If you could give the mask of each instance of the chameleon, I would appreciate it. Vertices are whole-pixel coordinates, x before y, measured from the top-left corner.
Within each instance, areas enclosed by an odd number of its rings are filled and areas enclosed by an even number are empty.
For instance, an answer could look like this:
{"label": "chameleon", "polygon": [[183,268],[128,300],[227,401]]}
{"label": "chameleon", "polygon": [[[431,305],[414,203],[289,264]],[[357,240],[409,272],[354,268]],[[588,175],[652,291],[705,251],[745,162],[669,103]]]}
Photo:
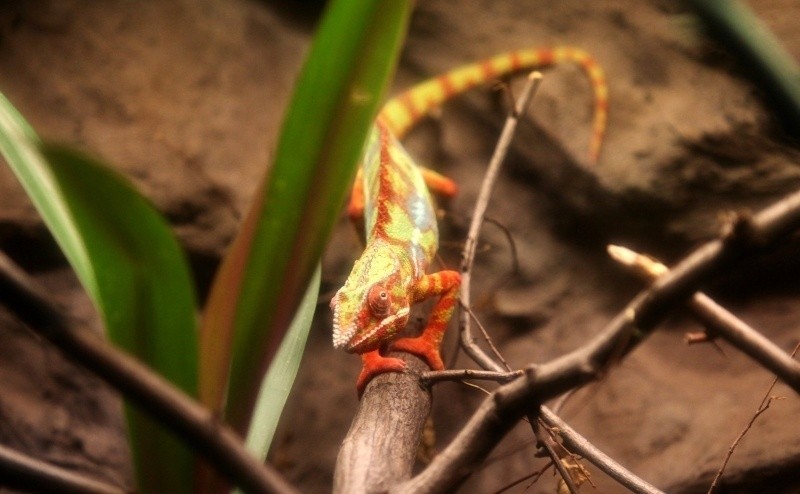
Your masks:
{"label": "chameleon", "polygon": [[[417,165],[399,141],[422,117],[449,99],[477,86],[520,71],[547,67],[564,62],[577,63],[589,77],[594,93],[594,117],[589,153],[589,163],[597,162],[606,123],[608,92],[603,71],[590,55],[579,48],[564,46],[513,51],[461,67],[423,82],[398,95],[383,106],[368,136],[347,209],[351,220],[363,229],[366,240],[365,247],[344,284],[333,297],[330,304],[333,314],[333,346],[360,355],[363,363],[356,385],[360,397],[372,377],[385,372],[403,372],[407,366],[403,360],[385,356],[389,350],[406,352],[419,356],[434,370],[444,369],[439,348],[457,301],[460,273],[451,269],[427,273],[438,249],[438,231],[431,191],[446,197],[454,197],[458,188],[453,181],[431,170]],[[420,337],[397,338],[408,322],[411,305],[433,298],[437,299]]]}

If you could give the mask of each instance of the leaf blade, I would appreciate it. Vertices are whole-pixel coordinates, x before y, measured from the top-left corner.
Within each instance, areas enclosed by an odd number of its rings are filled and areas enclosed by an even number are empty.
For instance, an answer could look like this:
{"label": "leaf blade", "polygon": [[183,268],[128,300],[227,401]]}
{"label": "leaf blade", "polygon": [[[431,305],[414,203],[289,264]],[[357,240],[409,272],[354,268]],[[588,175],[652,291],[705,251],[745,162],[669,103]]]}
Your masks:
{"label": "leaf blade", "polygon": [[318,265],[293,321],[276,354],[262,383],[254,412],[254,418],[246,439],[246,447],[263,461],[267,455],[284,406],[296,377],[316,308],[321,276],[321,267]]}
{"label": "leaf blade", "polygon": [[[26,191],[67,258],[104,320],[110,339],[149,364],[187,392],[196,396],[197,376],[195,304],[191,280],[180,248],[160,215],[125,181],[98,162],[63,148],[43,143],[23,117],[4,96],[0,93],[0,151]],[[187,492],[191,485],[193,466],[191,454],[171,436],[140,413],[126,409],[141,490],[151,492],[158,488],[169,488],[171,492]]]}
{"label": "leaf blade", "polygon": [[[290,105],[269,176],[262,184],[242,230],[235,240],[212,287],[201,334],[201,396],[204,404],[219,410],[227,392],[226,418],[242,433],[247,431],[261,376],[287,328],[340,210],[355,171],[355,166],[396,59],[397,49],[410,13],[410,1],[379,2],[374,0],[332,1],[323,20]],[[236,297],[236,308],[224,306]]]}
{"label": "leaf blade", "polygon": [[[82,235],[93,267],[99,298],[99,304],[109,337],[113,342],[144,361],[191,396],[197,396],[197,341],[195,311],[196,305],[191,277],[181,249],[161,215],[124,179],[99,162],[62,147],[42,144],[39,149],[49,163],[77,229]],[[191,492],[194,467],[193,453],[177,439],[143,413],[128,407],[126,411],[136,463],[138,484],[141,491]]]}

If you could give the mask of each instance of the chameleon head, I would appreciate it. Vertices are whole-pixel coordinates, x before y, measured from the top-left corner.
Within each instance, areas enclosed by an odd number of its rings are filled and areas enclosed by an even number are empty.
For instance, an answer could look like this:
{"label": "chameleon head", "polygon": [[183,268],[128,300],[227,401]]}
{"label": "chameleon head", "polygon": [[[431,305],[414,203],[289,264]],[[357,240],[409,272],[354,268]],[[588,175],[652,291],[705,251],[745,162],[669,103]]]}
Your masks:
{"label": "chameleon head", "polygon": [[363,353],[375,350],[393,339],[396,334],[405,327],[409,317],[409,303],[403,289],[393,282],[393,276],[381,281],[360,287],[356,291],[346,285],[332,298],[331,305],[333,312],[333,343],[335,348],[343,349],[351,353]]}

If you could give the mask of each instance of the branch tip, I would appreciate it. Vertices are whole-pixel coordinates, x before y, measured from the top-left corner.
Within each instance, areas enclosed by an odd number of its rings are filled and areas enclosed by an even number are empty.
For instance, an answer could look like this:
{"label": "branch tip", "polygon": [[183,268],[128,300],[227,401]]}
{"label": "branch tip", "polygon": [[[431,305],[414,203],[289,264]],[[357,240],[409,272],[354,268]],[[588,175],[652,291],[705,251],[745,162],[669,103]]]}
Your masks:
{"label": "branch tip", "polygon": [[653,258],[635,251],[626,247],[615,245],[607,245],[607,251],[610,257],[619,263],[635,271],[638,275],[648,279],[655,279],[667,273],[669,270],[665,265]]}

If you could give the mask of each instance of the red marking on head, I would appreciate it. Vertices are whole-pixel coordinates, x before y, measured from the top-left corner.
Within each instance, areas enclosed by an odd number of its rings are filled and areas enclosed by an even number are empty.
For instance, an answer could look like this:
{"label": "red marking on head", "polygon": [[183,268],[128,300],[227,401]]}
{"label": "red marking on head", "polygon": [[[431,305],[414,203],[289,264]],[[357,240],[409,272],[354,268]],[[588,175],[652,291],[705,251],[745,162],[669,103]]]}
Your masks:
{"label": "red marking on head", "polygon": [[357,320],[356,325],[359,329],[367,326],[371,318],[371,315],[369,311],[362,307],[357,316]]}

